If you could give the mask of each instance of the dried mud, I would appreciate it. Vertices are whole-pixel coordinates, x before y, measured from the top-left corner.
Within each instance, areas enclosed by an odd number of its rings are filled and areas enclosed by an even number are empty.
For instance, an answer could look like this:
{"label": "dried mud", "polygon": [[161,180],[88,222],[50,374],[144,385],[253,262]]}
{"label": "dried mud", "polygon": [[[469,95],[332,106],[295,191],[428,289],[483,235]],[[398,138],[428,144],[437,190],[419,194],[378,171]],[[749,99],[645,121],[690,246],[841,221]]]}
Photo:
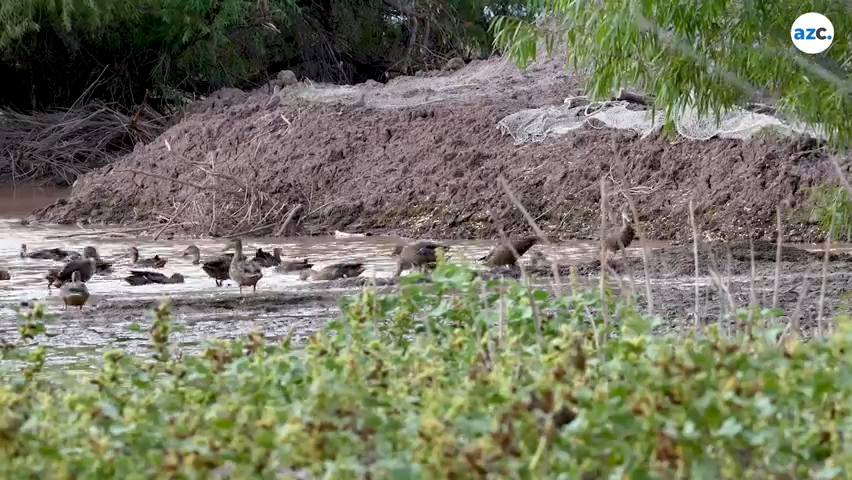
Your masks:
{"label": "dried mud", "polygon": [[[642,139],[627,131],[585,129],[533,144],[514,146],[511,136],[502,136],[495,125],[504,117],[520,110],[561,103],[567,97],[581,94],[579,78],[565,73],[559,60],[542,61],[526,72],[519,72],[499,59],[476,61],[457,72],[421,77],[400,77],[385,85],[372,82],[351,87],[287,86],[274,100],[265,88],[251,93],[227,89],[193,106],[183,119],[151,144],[142,146],[115,164],[80,177],[70,197],[33,213],[33,221],[110,223],[165,222],[185,200],[193,200],[206,176],[199,165],[214,165],[221,181],[244,182],[286,205],[304,204],[290,234],[316,234],[340,229],[436,238],[497,238],[499,225],[510,233],[530,230],[522,215],[509,201],[496,180],[502,174],[545,232],[565,238],[596,238],[599,221],[599,178],[618,171],[611,148],[613,140],[621,150],[619,163],[631,187],[643,187],[635,195],[649,238],[661,240],[688,240],[692,235],[688,220],[688,201],[694,201],[699,228],[709,237],[746,238],[750,229],[756,238],[773,239],[776,205],[786,206],[785,240],[804,242],[819,240],[818,228],[803,214],[791,213],[806,203],[806,189],[832,177],[832,170],[822,152],[764,139],[746,142],[722,139],[671,142],[658,136]],[[187,210],[175,224],[187,234],[227,234],[193,219]],[[281,223],[289,209],[269,215],[271,223]]]}

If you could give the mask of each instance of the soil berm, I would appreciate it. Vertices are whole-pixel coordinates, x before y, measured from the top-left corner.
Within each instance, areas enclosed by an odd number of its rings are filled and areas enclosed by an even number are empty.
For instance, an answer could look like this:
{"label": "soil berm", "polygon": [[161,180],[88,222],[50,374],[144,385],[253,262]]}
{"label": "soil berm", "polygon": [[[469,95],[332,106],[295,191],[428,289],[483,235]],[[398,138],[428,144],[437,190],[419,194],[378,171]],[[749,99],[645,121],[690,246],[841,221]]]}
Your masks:
{"label": "soil berm", "polygon": [[[509,201],[497,180],[501,174],[545,232],[564,238],[596,238],[599,226],[600,178],[612,173],[618,160],[633,191],[650,239],[687,241],[692,235],[688,220],[688,200],[694,201],[699,229],[712,237],[735,238],[774,238],[776,205],[785,206],[785,239],[802,242],[821,240],[817,228],[807,213],[807,188],[831,179],[833,171],[824,153],[787,141],[764,137],[746,142],[723,139],[672,142],[658,135],[642,139],[630,131],[587,128],[518,147],[496,127],[501,118],[520,110],[562,103],[565,98],[582,94],[579,77],[565,72],[559,59],[544,60],[522,73],[499,58],[473,62],[456,72],[432,72],[414,77],[399,77],[384,85],[375,82],[343,87],[317,85],[304,81],[275,92],[265,87],[250,93],[227,89],[192,105],[182,120],[158,138],[111,165],[80,177],[70,197],[33,213],[32,221],[125,224],[165,221],[176,215],[173,227],[176,233],[226,235],[253,230],[256,235],[275,232],[295,205],[301,205],[286,234],[314,234],[342,230],[437,238],[499,238],[498,225],[511,234],[530,230],[522,215]],[[612,151],[613,137],[621,152],[617,158]],[[613,197],[616,207],[624,197]]]}

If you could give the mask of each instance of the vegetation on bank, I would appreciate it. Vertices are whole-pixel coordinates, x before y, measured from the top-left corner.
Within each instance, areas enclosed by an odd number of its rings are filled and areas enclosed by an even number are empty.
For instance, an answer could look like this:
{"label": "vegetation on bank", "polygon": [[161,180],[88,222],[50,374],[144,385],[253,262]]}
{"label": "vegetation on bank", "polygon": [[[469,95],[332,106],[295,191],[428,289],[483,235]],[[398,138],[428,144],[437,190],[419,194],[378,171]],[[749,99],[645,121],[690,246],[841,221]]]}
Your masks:
{"label": "vegetation on bank", "polygon": [[[176,355],[169,343],[171,324],[167,306],[157,309],[149,330],[153,359],[139,359],[111,350],[93,373],[69,383],[44,370],[45,348],[27,342],[4,349],[0,409],[0,472],[4,477],[147,478],[158,476],[247,478],[351,478],[369,472],[372,478],[473,478],[491,474],[506,478],[608,478],[612,475],[649,478],[841,478],[848,475],[852,460],[843,434],[850,417],[852,334],[845,317],[833,337],[802,344],[792,341],[776,346],[779,329],[745,328],[748,311],[737,312],[742,327],[734,339],[720,335],[715,326],[682,338],[649,335],[654,320],[636,312],[632,299],[578,288],[561,296],[517,282],[471,280],[469,266],[442,263],[434,273],[432,284],[415,284],[418,274],[406,279],[399,293],[381,294],[370,288],[343,301],[341,317],[299,350],[286,339],[273,346],[254,333],[243,341],[214,341],[201,355]],[[21,319],[21,337],[37,341],[48,319],[38,305]]]}
{"label": "vegetation on bank", "polygon": [[0,71],[5,83],[0,95],[0,104],[18,109],[39,111],[51,107],[69,107],[83,97],[118,103],[127,110],[143,102],[146,91],[150,91],[149,103],[173,105],[186,95],[205,94],[222,87],[247,88],[263,84],[282,68],[313,80],[352,83],[368,79],[387,80],[386,74],[408,73],[422,66],[440,67],[452,56],[473,57],[490,54],[493,40],[487,30],[492,15],[521,13],[517,0],[367,0],[325,0],[314,2],[299,0],[58,0],[6,0],[0,4]]}

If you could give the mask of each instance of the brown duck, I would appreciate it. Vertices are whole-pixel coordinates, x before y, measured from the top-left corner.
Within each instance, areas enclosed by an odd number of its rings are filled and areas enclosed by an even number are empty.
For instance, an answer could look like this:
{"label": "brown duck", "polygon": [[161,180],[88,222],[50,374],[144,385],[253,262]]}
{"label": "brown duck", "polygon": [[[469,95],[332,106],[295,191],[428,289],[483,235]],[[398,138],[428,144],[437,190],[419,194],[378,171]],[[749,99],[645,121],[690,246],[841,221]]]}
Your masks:
{"label": "brown duck", "polygon": [[7,270],[0,270],[0,280],[10,280],[11,278],[10,272]]}
{"label": "brown duck", "polygon": [[281,264],[281,257],[282,249],[278,247],[275,247],[272,254],[265,252],[260,248],[257,249],[254,259],[253,258],[254,262],[265,268],[268,267],[276,266]]}
{"label": "brown duck", "polygon": [[71,281],[72,274],[75,270],[80,272],[82,282],[88,282],[95,272],[101,274],[110,272],[112,264],[102,261],[97,251],[94,247],[86,246],[83,252],[84,257],[78,257],[71,260],[61,269],[49,269],[45,278],[48,282],[48,289],[50,290],[52,286],[60,287],[65,283]]}
{"label": "brown duck", "polygon": [[319,270],[311,269],[305,269],[300,274],[300,280],[318,280],[322,281],[356,277],[365,271],[362,262],[343,262],[335,264],[329,265]]}
{"label": "brown duck", "polygon": [[246,258],[243,254],[243,245],[241,239],[237,238],[229,241],[224,250],[234,249],[234,255],[230,262],[229,270],[228,271],[230,279],[237,283],[242,297],[242,287],[252,287],[253,293],[256,293],[256,287],[258,282],[263,276],[260,265],[255,262]]}
{"label": "brown duck", "polygon": [[621,209],[622,226],[613,230],[603,241],[603,247],[607,256],[610,252],[615,253],[623,248],[626,249],[631,244],[635,237],[635,231],[629,214],[627,209]]}
{"label": "brown duck", "polygon": [[517,258],[511,249],[508,245],[502,244],[497,246],[487,255],[478,260],[482,262],[490,268],[505,266],[515,266],[519,257],[523,255],[538,242],[539,238],[532,236],[513,240],[510,242],[513,248],[517,253]]}
{"label": "brown duck", "polygon": [[275,271],[281,273],[285,273],[310,269],[315,265],[308,262],[308,259],[303,259],[305,260],[297,261],[283,262],[279,265],[275,267]]}
{"label": "brown duck", "polygon": [[61,269],[49,269],[45,278],[48,280],[48,290],[53,286],[60,287],[64,284],[72,281],[72,277],[75,271],[79,273],[81,282],[88,282],[96,271],[96,259],[91,257],[87,258],[80,258],[70,261]]}
{"label": "brown duck", "polygon": [[143,267],[156,268],[163,268],[169,260],[160,258],[158,254],[151,258],[140,258],[138,249],[134,246],[131,246],[128,250],[128,255],[130,256],[132,264]]}
{"label": "brown duck", "polygon": [[[234,254],[232,253],[223,253],[215,258],[205,261],[202,265],[202,269],[207,275],[215,280],[216,286],[222,286],[222,282],[230,279],[229,270],[230,264]],[[190,245],[182,254],[184,256],[191,256],[193,265],[201,264],[200,255],[200,251],[198,247],[194,245]]]}
{"label": "brown duck", "polygon": [[20,257],[23,258],[42,259],[49,260],[62,261],[68,258],[75,257],[79,257],[79,253],[58,248],[44,249],[33,252],[28,252],[27,245],[22,243],[20,253]]}
{"label": "brown duck", "polygon": [[449,251],[451,247],[428,241],[421,241],[413,244],[403,246],[401,245],[394,248],[391,255],[397,257],[397,268],[394,276],[399,276],[403,270],[411,269],[413,267],[418,267],[422,272],[429,268],[434,268],[437,261],[437,251],[441,250],[445,252]]}
{"label": "brown duck", "polygon": [[[89,293],[86,285],[81,279],[81,273],[79,270],[75,270],[71,276],[71,280],[63,284],[61,288],[61,295],[66,310],[68,306],[77,306],[81,311],[83,306],[89,298]],[[93,262],[95,259],[87,259]]]}
{"label": "brown duck", "polygon": [[151,284],[171,284],[184,283],[184,277],[179,273],[175,273],[170,277],[158,272],[138,270],[130,270],[131,275],[124,279],[129,285],[137,286]]}

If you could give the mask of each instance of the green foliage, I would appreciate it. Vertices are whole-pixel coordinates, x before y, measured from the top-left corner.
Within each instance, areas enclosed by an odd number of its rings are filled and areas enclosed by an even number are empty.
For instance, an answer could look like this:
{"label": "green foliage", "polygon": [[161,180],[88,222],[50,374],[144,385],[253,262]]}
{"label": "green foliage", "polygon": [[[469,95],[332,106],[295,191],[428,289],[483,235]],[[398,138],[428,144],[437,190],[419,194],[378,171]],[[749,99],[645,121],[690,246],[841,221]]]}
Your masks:
{"label": "green foliage", "polygon": [[835,182],[821,186],[808,188],[810,199],[813,204],[812,215],[816,218],[823,233],[833,241],[852,241],[852,201],[847,190]]}
{"label": "green foliage", "polygon": [[[441,264],[429,284],[414,284],[418,276],[405,280],[399,293],[380,295],[370,288],[342,303],[342,316],[298,351],[288,338],[273,346],[254,333],[243,341],[213,341],[201,355],[178,357],[170,351],[168,306],[155,311],[151,332],[153,359],[140,359],[109,350],[93,375],[71,382],[42,371],[44,350],[22,343],[5,348],[2,364],[25,362],[27,369],[4,369],[0,395],[0,474],[5,478],[149,478],[165,476],[188,478],[285,478],[307,473],[326,478],[358,478],[369,471],[373,478],[468,478],[486,475],[503,478],[842,478],[848,475],[852,457],[844,441],[850,418],[852,331],[845,323],[829,341],[774,347],[777,330],[761,331],[754,337],[722,338],[714,328],[685,339],[649,335],[651,321],[636,312],[629,299],[605,297],[612,322],[605,326],[599,311],[604,304],[598,294],[578,290],[559,296],[512,281],[480,282],[465,265]],[[39,306],[22,316],[21,331],[37,334],[45,317]]]}
{"label": "green foliage", "polygon": [[800,53],[791,44],[790,27],[795,19],[804,12],[819,12],[830,18],[837,32],[852,31],[852,16],[846,3],[833,0],[762,2],[744,2],[724,0],[644,1],[617,0],[602,2],[594,0],[532,0],[545,16],[554,19],[563,29],[558,32],[538,28],[524,19],[499,18],[492,25],[496,41],[519,66],[526,66],[538,53],[539,41],[544,39],[548,52],[557,41],[567,45],[568,63],[589,73],[586,86],[589,95],[597,99],[610,98],[620,87],[637,88],[655,98],[657,107],[665,110],[668,124],[688,106],[694,106],[700,114],[718,114],[733,106],[742,105],[760,97],[779,98],[779,113],[810,125],[823,124],[830,143],[839,148],[852,147],[852,124],[849,73],[852,57],[849,43],[841,34],[826,52],[813,57]]}
{"label": "green foliage", "polygon": [[286,68],[320,81],[355,82],[368,78],[387,79],[382,74],[401,65],[415,68],[423,65],[440,66],[452,55],[476,56],[490,51],[492,39],[487,31],[487,12],[517,12],[518,2],[511,0],[392,0],[326,0],[322,1],[284,0],[10,0],[0,3],[0,70],[12,81],[0,96],[0,102],[16,103],[20,106],[68,106],[84,94],[130,106],[142,100],[146,88],[157,96],[176,95],[172,90],[203,94],[224,86],[247,88],[267,82],[268,74]]}

